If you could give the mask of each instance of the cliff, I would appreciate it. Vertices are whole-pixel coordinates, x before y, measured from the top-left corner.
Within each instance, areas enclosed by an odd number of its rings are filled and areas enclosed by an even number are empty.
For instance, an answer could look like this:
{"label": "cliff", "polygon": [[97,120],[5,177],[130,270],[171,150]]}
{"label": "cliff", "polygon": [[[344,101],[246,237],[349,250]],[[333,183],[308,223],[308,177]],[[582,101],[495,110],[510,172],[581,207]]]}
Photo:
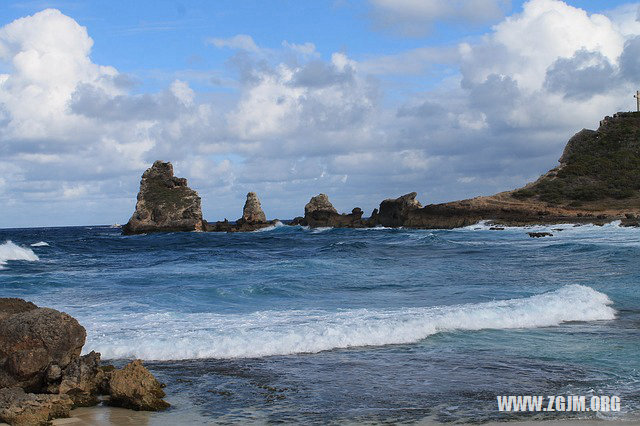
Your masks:
{"label": "cliff", "polygon": [[419,209],[416,205],[404,213],[403,226],[417,228],[451,228],[469,225],[485,219],[498,224],[515,225],[554,223],[602,223],[614,220],[621,220],[623,225],[637,226],[640,213],[640,112],[620,112],[611,117],[605,117],[597,130],[582,129],[569,140],[559,161],[559,165],[546,173],[534,182],[518,189],[488,196],[439,204],[432,204]]}
{"label": "cliff", "polygon": [[135,211],[129,221],[123,228],[123,234],[136,234],[154,232],[199,231],[203,230],[203,224],[201,208],[201,200],[196,191],[189,188],[186,179],[174,177],[172,163],[157,161],[143,173],[140,185]]}

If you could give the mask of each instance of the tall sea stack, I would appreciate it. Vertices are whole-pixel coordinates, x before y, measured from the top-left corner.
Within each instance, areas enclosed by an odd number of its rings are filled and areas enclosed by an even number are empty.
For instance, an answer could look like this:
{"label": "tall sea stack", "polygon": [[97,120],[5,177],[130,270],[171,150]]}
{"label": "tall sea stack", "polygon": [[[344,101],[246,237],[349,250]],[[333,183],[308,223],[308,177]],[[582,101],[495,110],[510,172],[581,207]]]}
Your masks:
{"label": "tall sea stack", "polygon": [[143,173],[137,198],[136,209],[128,223],[122,228],[125,235],[155,232],[203,231],[203,223],[201,207],[201,200],[196,191],[189,188],[186,179],[174,177],[172,164],[168,162],[157,161]]}

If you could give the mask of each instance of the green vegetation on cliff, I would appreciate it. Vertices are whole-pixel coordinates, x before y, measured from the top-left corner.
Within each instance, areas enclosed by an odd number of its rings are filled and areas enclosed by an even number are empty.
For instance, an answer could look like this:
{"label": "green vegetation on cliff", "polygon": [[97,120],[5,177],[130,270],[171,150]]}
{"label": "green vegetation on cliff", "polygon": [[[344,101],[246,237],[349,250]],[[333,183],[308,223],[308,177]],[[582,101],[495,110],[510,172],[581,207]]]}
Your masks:
{"label": "green vegetation on cliff", "polygon": [[640,188],[640,113],[632,112],[616,113],[613,117],[605,117],[597,131],[583,130],[577,133],[568,143],[560,160],[561,166],[548,173],[533,184],[514,192],[513,196],[524,199],[536,197],[543,201],[555,204],[565,204],[577,206],[584,202],[590,202],[608,199],[625,199],[637,195]]}

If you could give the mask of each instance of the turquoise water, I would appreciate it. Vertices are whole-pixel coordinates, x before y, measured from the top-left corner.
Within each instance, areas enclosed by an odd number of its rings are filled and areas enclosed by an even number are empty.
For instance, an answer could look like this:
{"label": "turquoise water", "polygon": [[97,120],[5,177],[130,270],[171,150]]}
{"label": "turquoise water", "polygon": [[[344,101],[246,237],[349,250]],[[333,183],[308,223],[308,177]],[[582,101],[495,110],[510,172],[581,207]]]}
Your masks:
{"label": "turquoise water", "polygon": [[[164,381],[172,410],[151,416],[152,424],[170,424],[184,417],[195,423],[222,422],[281,422],[290,423],[455,421],[466,422],[536,418],[595,418],[595,413],[557,413],[509,415],[497,411],[496,395],[619,395],[622,400],[622,412],[597,415],[605,419],[638,418],[640,411],[640,229],[620,228],[614,223],[603,227],[566,225],[490,231],[484,224],[448,231],[392,229],[310,229],[282,226],[247,234],[181,233],[121,237],[119,228],[99,227],[0,229],[0,294],[4,297],[20,297],[70,313],[86,327],[88,335],[85,351],[97,350],[117,364],[138,356]],[[561,228],[552,238],[531,239],[525,232]]]}

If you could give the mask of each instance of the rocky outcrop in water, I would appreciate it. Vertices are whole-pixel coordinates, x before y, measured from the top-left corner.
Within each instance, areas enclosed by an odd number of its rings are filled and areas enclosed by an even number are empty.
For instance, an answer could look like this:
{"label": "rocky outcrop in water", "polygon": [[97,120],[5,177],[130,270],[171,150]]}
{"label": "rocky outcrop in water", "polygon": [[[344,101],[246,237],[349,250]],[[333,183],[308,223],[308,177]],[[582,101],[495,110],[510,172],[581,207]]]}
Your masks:
{"label": "rocky outcrop in water", "polygon": [[333,227],[340,228],[344,227],[357,228],[366,226],[362,219],[363,211],[359,208],[354,208],[350,214],[339,214],[330,201],[326,194],[320,194],[311,198],[309,202],[305,206],[305,214],[304,218],[297,218],[291,223],[294,225],[300,225],[314,227]]}
{"label": "rocky outcrop in water", "polygon": [[[417,201],[415,191],[394,199],[384,200],[368,219],[363,219],[361,210],[357,207],[349,214],[339,214],[324,193],[313,197],[305,207],[305,215],[294,219],[290,224],[317,227],[361,227],[376,226],[439,229],[446,229],[467,226],[483,220],[499,225],[520,225],[566,223],[586,223],[601,224],[620,219],[623,226],[640,226],[640,112],[620,112],[601,121],[598,130],[581,130],[569,140],[559,161],[559,166],[551,169],[537,180],[521,188],[489,196],[423,206]],[[175,178],[167,170],[166,163],[157,162],[143,176],[136,212],[125,228],[124,233],[204,229],[208,231],[224,231],[229,232],[250,231],[274,224],[267,221],[256,195],[249,192],[242,218],[235,222],[224,221],[212,223],[202,221],[198,195],[186,187],[186,181]],[[155,202],[165,196],[155,197],[147,194],[168,193],[166,187],[180,186],[182,181],[189,194],[176,197],[181,207]],[[163,182],[163,184],[145,184],[145,175],[151,177],[161,175],[160,179],[146,179],[150,182]],[[178,225],[183,218],[188,225]],[[163,188],[160,192],[152,189]]]}
{"label": "rocky outcrop in water", "polygon": [[[95,352],[80,356],[86,337],[86,330],[71,315],[48,308],[39,308],[35,304],[19,299],[0,298],[0,420],[13,425],[32,424],[45,424],[53,418],[68,416],[70,408],[97,405],[99,395],[109,395],[117,401],[124,401],[121,406],[142,410],[157,410],[167,408],[168,404],[162,400],[165,393],[159,389],[163,386],[137,361],[132,369],[128,366],[119,371],[110,366],[100,366],[100,354]],[[110,383],[116,377],[115,385]]]}
{"label": "rocky outcrop in water", "polygon": [[227,220],[210,223],[204,222],[204,230],[210,232],[249,232],[258,230],[267,227],[275,225],[278,221],[277,220],[267,221],[266,216],[261,206],[260,200],[255,192],[249,192],[247,195],[242,217],[233,223]]}
{"label": "rocky outcrop in water", "polygon": [[263,223],[267,222],[266,216],[261,206],[260,200],[255,192],[248,192],[245,204],[243,208],[243,213],[242,217],[239,221],[246,223]]}
{"label": "rocky outcrop in water", "polygon": [[174,177],[172,163],[157,161],[143,173],[140,185],[135,211],[129,221],[122,229],[123,235],[156,232],[196,231],[203,231],[203,223],[201,207],[201,200],[196,191],[189,188],[186,179]]}
{"label": "rocky outcrop in water", "polygon": [[387,199],[381,202],[379,210],[372,214],[372,218],[376,225],[379,225],[387,227],[397,227],[404,226],[408,219],[411,212],[418,209],[422,208],[422,205],[416,200],[417,192],[411,192],[411,193],[401,196],[395,199]]}

